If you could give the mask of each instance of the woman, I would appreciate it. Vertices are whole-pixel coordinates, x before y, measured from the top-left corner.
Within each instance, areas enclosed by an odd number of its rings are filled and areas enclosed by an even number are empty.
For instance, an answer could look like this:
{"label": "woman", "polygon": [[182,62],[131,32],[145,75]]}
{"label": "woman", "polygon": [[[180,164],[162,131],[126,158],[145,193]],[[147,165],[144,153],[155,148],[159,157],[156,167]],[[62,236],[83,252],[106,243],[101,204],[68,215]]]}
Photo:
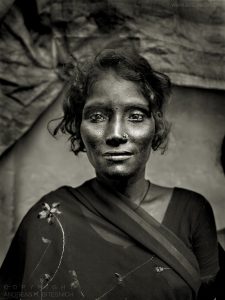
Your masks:
{"label": "woman", "polygon": [[164,116],[164,108],[166,100],[170,93],[170,82],[167,76],[153,70],[144,58],[135,53],[121,50],[103,50],[84,71],[77,67],[73,75],[68,95],[64,103],[64,115],[54,134],[59,130],[70,134],[71,148],[75,155],[84,150],[96,172],[97,177],[76,188],[64,186],[48,194],[32,207],[22,222],[14,239],[4,262],[0,274],[3,298],[43,299],[149,299],[214,299],[214,280],[219,269],[216,232],[214,218],[210,205],[202,196],[194,192],[178,188],[168,188],[156,185],[145,179],[145,170],[151,149],[165,148],[169,127]]}

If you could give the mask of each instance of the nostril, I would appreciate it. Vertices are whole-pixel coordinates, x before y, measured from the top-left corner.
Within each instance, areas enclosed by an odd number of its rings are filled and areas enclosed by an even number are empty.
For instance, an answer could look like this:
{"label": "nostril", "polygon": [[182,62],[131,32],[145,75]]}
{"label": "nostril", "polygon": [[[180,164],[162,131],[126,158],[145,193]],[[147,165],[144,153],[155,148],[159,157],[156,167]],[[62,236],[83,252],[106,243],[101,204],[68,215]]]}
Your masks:
{"label": "nostril", "polygon": [[119,141],[116,139],[107,139],[106,142],[107,145],[111,146],[116,147],[120,145]]}
{"label": "nostril", "polygon": [[127,142],[127,136],[123,136],[125,135],[121,136],[111,136],[106,138],[106,144],[112,146],[120,146],[118,145],[123,144]]}

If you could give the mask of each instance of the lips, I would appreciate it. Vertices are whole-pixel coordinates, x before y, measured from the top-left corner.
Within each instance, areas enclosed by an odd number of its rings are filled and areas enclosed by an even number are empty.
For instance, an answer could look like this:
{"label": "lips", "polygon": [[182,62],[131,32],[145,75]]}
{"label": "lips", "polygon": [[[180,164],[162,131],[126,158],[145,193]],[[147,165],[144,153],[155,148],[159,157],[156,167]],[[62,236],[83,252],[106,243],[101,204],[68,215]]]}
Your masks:
{"label": "lips", "polygon": [[133,156],[133,153],[126,151],[110,151],[103,154],[103,155],[107,160],[112,161],[123,161],[128,159]]}

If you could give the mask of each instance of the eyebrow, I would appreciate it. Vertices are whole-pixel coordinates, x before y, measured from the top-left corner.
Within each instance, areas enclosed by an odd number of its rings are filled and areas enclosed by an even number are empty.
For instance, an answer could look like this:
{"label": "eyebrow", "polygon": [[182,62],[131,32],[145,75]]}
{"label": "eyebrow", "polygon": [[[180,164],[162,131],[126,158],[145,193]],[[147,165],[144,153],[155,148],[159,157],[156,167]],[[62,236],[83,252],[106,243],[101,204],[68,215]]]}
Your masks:
{"label": "eyebrow", "polygon": [[100,107],[104,107],[107,105],[103,102],[97,102],[93,103],[85,104],[84,109],[95,108]]}
{"label": "eyebrow", "polygon": [[[112,108],[107,105],[104,105],[102,102],[100,105],[96,104],[90,105],[84,108],[83,112],[84,114],[88,114],[95,111],[99,110],[103,110],[108,113],[111,113],[116,110]],[[126,105],[124,111],[128,112],[132,110],[138,110],[145,114],[150,115],[152,112],[151,107],[149,106],[138,104],[136,104]]]}
{"label": "eyebrow", "polygon": [[[86,110],[98,108],[104,108],[111,109],[111,106],[102,101],[98,101],[100,102],[90,103],[84,106],[84,110]],[[145,104],[130,102],[130,103],[128,102],[125,106],[129,108],[144,109],[144,110],[149,109],[150,109],[150,103],[145,105]]]}

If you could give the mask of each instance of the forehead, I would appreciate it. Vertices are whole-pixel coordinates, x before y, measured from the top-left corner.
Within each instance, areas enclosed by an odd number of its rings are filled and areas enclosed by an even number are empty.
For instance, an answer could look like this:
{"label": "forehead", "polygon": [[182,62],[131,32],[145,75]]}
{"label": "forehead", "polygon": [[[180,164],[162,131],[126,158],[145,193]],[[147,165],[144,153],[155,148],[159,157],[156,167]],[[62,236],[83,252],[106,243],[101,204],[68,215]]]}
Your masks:
{"label": "forehead", "polygon": [[89,95],[86,100],[85,106],[88,105],[88,106],[97,102],[103,102],[106,104],[114,104],[121,105],[126,103],[148,105],[149,103],[147,99],[143,95],[138,84],[132,81],[124,79],[118,75],[113,71],[108,71],[106,72],[102,72],[98,78],[94,80],[89,91]]}

